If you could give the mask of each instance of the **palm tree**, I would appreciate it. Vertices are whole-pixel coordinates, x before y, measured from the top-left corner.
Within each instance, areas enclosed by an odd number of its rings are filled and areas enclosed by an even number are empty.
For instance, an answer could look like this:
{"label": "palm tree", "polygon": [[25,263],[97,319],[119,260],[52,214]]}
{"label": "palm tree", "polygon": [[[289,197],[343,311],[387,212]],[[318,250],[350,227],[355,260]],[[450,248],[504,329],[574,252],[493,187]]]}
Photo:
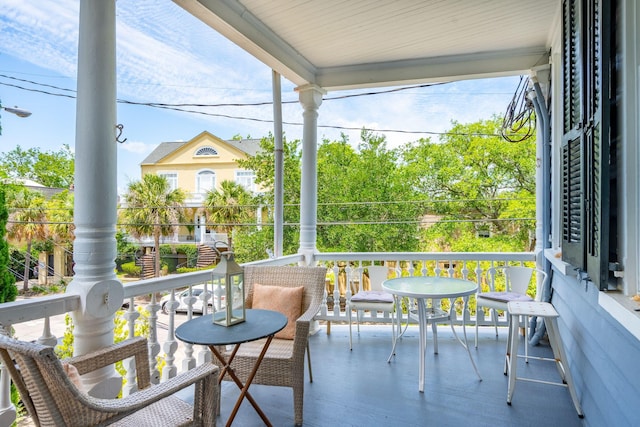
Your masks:
{"label": "palm tree", "polygon": [[45,239],[47,234],[46,217],[46,212],[44,206],[45,200],[41,193],[24,188],[19,189],[12,194],[12,198],[9,204],[11,209],[7,226],[7,237],[12,240],[18,242],[26,242],[26,247],[24,273],[23,291],[27,292],[29,284],[29,275],[31,259],[31,248],[34,240],[41,241]]}
{"label": "palm tree", "polygon": [[160,237],[170,235],[177,231],[184,217],[182,205],[186,197],[184,192],[179,189],[171,189],[169,183],[165,177],[151,174],[147,174],[139,181],[131,182],[128,186],[128,192],[124,197],[127,207],[121,211],[121,220],[134,237],[138,238],[145,236],[152,235],[154,240],[154,248],[155,258],[154,273],[157,278],[160,274]]}
{"label": "palm tree", "polygon": [[255,211],[253,205],[253,198],[250,192],[241,185],[232,181],[226,180],[221,182],[219,191],[211,190],[206,194],[205,205],[210,220],[219,225],[220,229],[227,233],[229,251],[232,250],[233,234],[233,230],[237,225],[247,221],[255,217]]}
{"label": "palm tree", "polygon": [[74,216],[74,194],[66,190],[55,195],[48,201],[47,206],[49,213],[49,231],[52,238],[57,244],[62,244],[66,248],[70,247],[74,237],[75,226],[73,222]]}

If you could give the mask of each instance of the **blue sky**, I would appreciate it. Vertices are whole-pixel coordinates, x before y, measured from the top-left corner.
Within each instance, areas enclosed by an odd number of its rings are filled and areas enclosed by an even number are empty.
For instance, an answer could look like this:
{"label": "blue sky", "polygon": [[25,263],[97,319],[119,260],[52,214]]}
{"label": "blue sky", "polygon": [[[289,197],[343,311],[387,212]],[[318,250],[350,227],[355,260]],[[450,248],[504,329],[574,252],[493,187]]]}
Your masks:
{"label": "blue sky", "polygon": [[[117,70],[118,98],[137,102],[221,104],[271,102],[271,70],[238,47],[167,0],[118,0],[117,5]],[[64,144],[75,146],[75,99],[41,93],[34,90],[73,95],[76,88],[78,21],[79,0],[0,0],[0,99],[4,106],[18,106],[34,113],[28,118],[19,118],[6,112],[2,114],[1,152],[10,151],[19,145],[24,148],[38,147],[42,150],[57,150]],[[465,123],[504,113],[519,82],[518,76],[504,78],[468,81],[342,100],[325,100],[319,110],[318,125],[431,132],[442,132],[450,128],[452,119]],[[257,138],[267,135],[273,128],[272,123],[193,114],[118,103],[117,121],[124,126],[123,138],[128,138],[118,149],[118,189],[124,193],[129,182],[140,178],[140,163],[160,142],[187,140],[206,130],[224,139],[239,135]],[[201,109],[207,113],[266,120],[272,120],[272,106],[260,107],[226,107]],[[341,133],[347,134],[354,145],[359,142],[359,131],[320,128],[319,138],[338,139]],[[384,132],[390,147],[431,135]],[[302,110],[297,102],[283,106],[284,122],[302,123]],[[282,79],[282,101],[298,101],[291,83]],[[284,125],[287,139],[302,139],[302,126]],[[346,92],[329,92],[327,98],[346,94]],[[66,91],[42,85],[51,85]],[[380,88],[368,91],[384,91]]]}

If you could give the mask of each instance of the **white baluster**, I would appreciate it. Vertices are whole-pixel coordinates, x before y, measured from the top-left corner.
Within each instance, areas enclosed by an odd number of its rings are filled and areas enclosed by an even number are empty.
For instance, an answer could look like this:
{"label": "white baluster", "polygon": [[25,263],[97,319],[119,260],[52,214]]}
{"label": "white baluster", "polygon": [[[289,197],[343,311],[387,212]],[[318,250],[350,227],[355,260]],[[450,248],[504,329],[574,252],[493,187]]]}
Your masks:
{"label": "white baluster", "polygon": [[57,345],[57,338],[51,333],[50,324],[50,318],[45,316],[42,335],[37,339],[37,342],[42,345],[49,346],[53,347]]}
{"label": "white baluster", "polygon": [[[208,347],[204,346],[200,346],[197,357],[197,361],[199,365],[206,363],[211,362],[212,358],[211,352]],[[209,283],[205,282],[203,291],[199,297],[202,301],[202,316],[206,316],[208,312],[208,302],[211,298],[211,294],[208,290],[208,284]],[[213,283],[211,286],[214,287]]]}
{"label": "white baluster", "polygon": [[152,293],[151,303],[147,305],[146,309],[149,313],[149,338],[148,342],[149,352],[149,359],[151,383],[157,385],[160,381],[160,376],[157,364],[157,357],[160,351],[160,345],[157,336],[157,320],[158,318],[157,313],[160,308],[159,304],[157,303],[156,294]]}
{"label": "white baluster", "polygon": [[461,270],[461,271],[463,278],[463,279],[467,280],[469,271],[467,264],[467,260],[463,261],[463,266]]}
{"label": "white baluster", "polygon": [[[339,277],[339,273],[340,269],[337,261],[334,266],[334,280],[333,303],[333,310],[335,318],[338,319],[340,318],[340,294]],[[345,297],[348,298],[350,297],[350,289],[347,289],[346,292]],[[349,279],[349,275],[347,271],[347,282]],[[345,271],[350,267],[346,266]],[[347,283],[347,287],[350,287],[349,283]]]}
{"label": "white baluster", "polygon": [[[123,387],[122,392],[123,396],[127,396],[137,391],[135,358],[131,357],[123,360],[123,365],[126,370],[126,381]],[[127,321],[128,333],[128,338],[133,338],[135,335],[135,323],[140,315],[135,308],[134,298],[132,297],[129,302],[129,307],[123,314],[123,318]]]}
{"label": "white baluster", "polygon": [[178,344],[175,338],[175,311],[180,304],[175,299],[175,290],[172,288],[170,300],[165,305],[169,308],[168,331],[167,339],[163,345],[163,349],[165,353],[166,364],[162,373],[162,380],[165,381],[176,376],[177,374],[177,368],[175,365],[175,354],[178,348]]}
{"label": "white baluster", "polygon": [[[196,366],[196,361],[193,355],[193,345],[185,342],[185,358],[183,361],[183,371],[186,371],[192,369]],[[187,321],[193,319],[193,306],[196,300],[196,299],[192,294],[192,286],[189,286],[189,296],[182,300],[187,304]]]}

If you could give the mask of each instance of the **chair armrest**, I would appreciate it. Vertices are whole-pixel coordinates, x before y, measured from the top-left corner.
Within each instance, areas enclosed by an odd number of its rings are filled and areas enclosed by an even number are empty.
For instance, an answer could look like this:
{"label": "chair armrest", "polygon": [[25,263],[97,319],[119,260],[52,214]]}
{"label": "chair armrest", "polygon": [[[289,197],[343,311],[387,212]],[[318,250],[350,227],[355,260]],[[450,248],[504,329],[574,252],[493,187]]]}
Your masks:
{"label": "chair armrest", "polygon": [[136,392],[121,399],[105,399],[95,398],[88,395],[82,395],[82,399],[86,400],[84,403],[92,409],[97,411],[118,413],[123,412],[132,412],[152,404],[212,375],[211,381],[217,386],[217,376],[219,369],[217,366],[211,363],[204,363],[204,364],[161,383]]}
{"label": "chair armrest", "polygon": [[296,346],[300,343],[306,348],[306,344],[308,340],[309,331],[310,327],[310,323],[313,319],[320,309],[320,305],[312,303],[307,309],[296,321],[296,326],[295,331],[294,342]]}
{"label": "chair armrest", "polygon": [[82,375],[115,363],[130,357],[135,357],[137,379],[138,389],[144,389],[150,385],[150,375],[147,344],[147,340],[142,337],[136,337],[86,354],[70,358],[64,361],[74,365],[80,375]]}

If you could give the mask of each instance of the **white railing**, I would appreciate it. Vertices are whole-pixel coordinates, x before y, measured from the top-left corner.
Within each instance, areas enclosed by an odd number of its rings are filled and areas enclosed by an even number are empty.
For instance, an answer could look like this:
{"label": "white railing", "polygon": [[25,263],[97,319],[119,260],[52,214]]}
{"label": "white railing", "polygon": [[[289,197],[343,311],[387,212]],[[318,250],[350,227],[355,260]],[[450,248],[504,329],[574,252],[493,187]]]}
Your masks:
{"label": "white railing", "polygon": [[[127,321],[128,335],[134,336],[136,322],[148,322],[149,338],[149,352],[152,383],[164,381],[211,358],[208,348],[178,342],[174,335],[176,323],[192,317],[198,305],[206,315],[212,302],[211,270],[195,272],[137,281],[125,284],[122,317]],[[315,255],[313,262],[328,266],[327,284],[324,300],[316,319],[331,322],[347,322],[345,303],[366,281],[364,272],[368,265],[385,263],[389,268],[389,278],[404,275],[443,275],[463,278],[482,284],[489,269],[508,264],[512,265],[535,262],[535,255],[531,253],[437,253],[321,253]],[[80,308],[80,296],[71,294],[63,294],[0,304],[0,325],[7,328],[13,326],[18,329],[21,324],[29,324],[38,321],[39,335],[34,339],[45,345],[55,345],[65,330],[52,330],[50,319],[64,315]],[[9,383],[4,370],[0,369],[0,427],[6,417],[13,409],[9,402]],[[190,291],[182,302],[187,305],[186,316],[176,317],[176,310],[181,302],[176,300],[177,290],[192,289],[196,285],[203,285],[205,289],[197,298]],[[301,254],[244,264],[249,265],[293,265],[306,262]],[[476,323],[470,312],[459,313],[451,309],[454,323]],[[360,320],[366,322],[390,322],[389,316],[366,312]],[[135,368],[125,364],[129,388],[125,387],[125,394],[133,391]],[[167,314],[159,321],[158,312],[162,310],[159,294],[170,295],[164,299]],[[482,325],[494,324],[480,312],[478,321]],[[161,375],[157,356],[163,356],[164,364]],[[64,329],[64,322],[57,321],[60,326]],[[501,319],[500,324],[506,325],[506,320]]]}
{"label": "white railing", "polygon": [[[345,306],[351,295],[365,285],[364,273],[368,264],[383,264],[389,267],[388,278],[419,275],[424,276],[431,275],[457,277],[477,282],[480,288],[486,283],[488,271],[506,265],[522,265],[526,262],[531,264],[536,261],[535,253],[491,253],[426,252],[422,253],[322,253],[315,256],[316,262],[327,264],[330,270],[323,306],[315,319],[331,322],[348,322]],[[453,324],[470,323],[475,324],[476,313],[471,314],[468,309],[465,313],[450,309]],[[361,322],[377,323],[382,322],[386,323],[391,321],[388,313],[365,312],[360,315]],[[485,316],[485,312],[481,311],[477,313],[479,325],[493,325],[493,320]],[[507,326],[506,316],[501,316],[498,320],[498,325]],[[475,308],[474,302],[471,307]]]}

